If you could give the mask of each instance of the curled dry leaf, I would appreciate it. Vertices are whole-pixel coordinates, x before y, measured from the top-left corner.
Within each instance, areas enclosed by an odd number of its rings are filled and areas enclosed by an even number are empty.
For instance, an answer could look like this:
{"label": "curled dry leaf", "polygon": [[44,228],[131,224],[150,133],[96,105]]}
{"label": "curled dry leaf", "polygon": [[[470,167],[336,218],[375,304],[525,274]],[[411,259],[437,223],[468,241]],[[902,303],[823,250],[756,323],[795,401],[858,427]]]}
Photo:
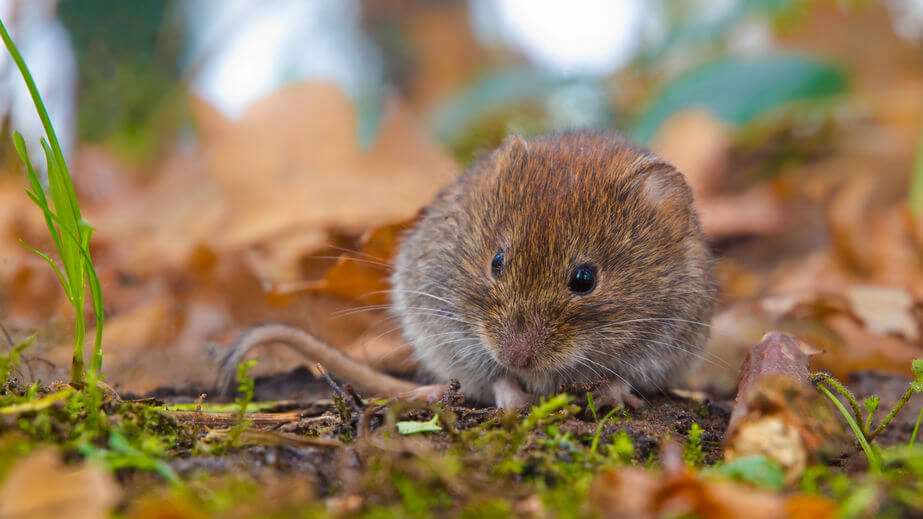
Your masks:
{"label": "curled dry leaf", "polygon": [[119,499],[120,491],[112,476],[103,469],[87,464],[67,465],[62,462],[57,450],[45,449],[33,453],[19,460],[7,474],[0,488],[0,517],[7,519],[21,519],[66,517],[74,519],[102,519],[107,517]]}
{"label": "curled dry leaf", "polygon": [[830,353],[818,358],[818,366],[841,377],[859,369],[876,369],[906,372],[910,361],[920,356],[920,339],[923,326],[923,305],[906,289],[874,285],[853,285],[836,292],[805,291],[795,295],[774,296],[761,299],[754,311],[763,313],[773,323],[800,323],[802,329],[809,325],[817,329],[811,335],[812,342]]}
{"label": "curled dry leaf", "polygon": [[725,459],[730,460],[751,455],[760,455],[775,461],[782,467],[789,482],[795,481],[807,465],[819,459],[820,455],[838,447],[842,433],[827,402],[813,388],[808,380],[810,357],[820,352],[791,335],[779,332],[769,332],[760,343],[751,349],[740,371],[740,379],[737,397],[725,438]]}

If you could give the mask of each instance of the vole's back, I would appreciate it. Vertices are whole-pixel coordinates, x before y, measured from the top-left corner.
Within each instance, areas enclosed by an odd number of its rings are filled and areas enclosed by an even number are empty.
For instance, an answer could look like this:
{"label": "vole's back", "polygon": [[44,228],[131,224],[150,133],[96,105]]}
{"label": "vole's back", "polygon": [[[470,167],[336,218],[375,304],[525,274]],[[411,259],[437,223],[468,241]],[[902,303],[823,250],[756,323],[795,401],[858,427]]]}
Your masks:
{"label": "vole's back", "polygon": [[425,369],[440,382],[458,378],[466,395],[491,403],[491,386],[499,377],[512,377],[533,393],[547,393],[568,382],[591,382],[604,378],[622,380],[641,391],[659,390],[676,381],[701,355],[707,335],[714,294],[709,254],[692,207],[692,196],[680,173],[648,151],[633,146],[619,136],[601,132],[572,132],[525,141],[514,137],[470,169],[439,195],[401,245],[393,279],[395,308],[409,341]]}

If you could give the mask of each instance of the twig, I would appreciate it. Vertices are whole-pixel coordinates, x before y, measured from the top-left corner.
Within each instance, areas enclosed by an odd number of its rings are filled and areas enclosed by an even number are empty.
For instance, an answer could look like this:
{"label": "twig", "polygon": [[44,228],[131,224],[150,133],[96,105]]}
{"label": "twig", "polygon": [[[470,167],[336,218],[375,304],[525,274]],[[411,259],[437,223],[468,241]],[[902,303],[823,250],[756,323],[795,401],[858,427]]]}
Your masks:
{"label": "twig", "polygon": [[346,384],[344,388],[346,392],[352,400],[352,401],[358,409],[361,409],[364,405],[363,399],[361,397],[353,387],[351,384]]}
{"label": "twig", "polygon": [[352,398],[351,398],[343,388],[330,377],[326,369],[319,363],[315,364],[315,366],[329,386],[333,389],[336,394],[345,404],[349,405],[352,409],[358,413],[361,413],[361,399],[359,399],[360,405]]}
{"label": "twig", "polygon": [[[223,412],[217,413],[209,412],[185,411],[164,411],[180,422],[202,425],[212,428],[229,426],[236,423],[237,414],[232,412]],[[284,413],[248,413],[247,418],[256,426],[260,426],[265,427],[297,421],[302,419],[302,412],[298,411]]]}
{"label": "twig", "polygon": [[[339,440],[332,438],[311,437],[302,435],[275,431],[269,431],[247,430],[240,433],[239,439],[247,443],[274,444],[305,445],[319,447],[331,448],[342,447],[343,443]],[[229,430],[225,429],[208,431],[207,439],[225,439],[229,437]]]}
{"label": "twig", "polygon": [[4,324],[0,323],[0,329],[3,333],[8,343],[11,348],[15,347],[15,343],[13,341],[11,336],[8,331],[3,325]]}

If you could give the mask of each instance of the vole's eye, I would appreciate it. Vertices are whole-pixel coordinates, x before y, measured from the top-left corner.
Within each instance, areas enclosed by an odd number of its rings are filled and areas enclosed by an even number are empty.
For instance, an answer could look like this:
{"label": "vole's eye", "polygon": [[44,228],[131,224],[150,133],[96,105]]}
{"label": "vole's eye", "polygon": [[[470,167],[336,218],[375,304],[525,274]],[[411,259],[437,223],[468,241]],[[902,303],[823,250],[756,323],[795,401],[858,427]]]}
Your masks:
{"label": "vole's eye", "polygon": [[569,281],[569,288],[573,293],[580,294],[586,294],[592,291],[596,285],[596,273],[594,267],[587,265],[582,265],[575,269]]}
{"label": "vole's eye", "polygon": [[503,270],[505,257],[503,252],[498,252],[493,258],[491,262],[491,271],[494,277],[498,277]]}

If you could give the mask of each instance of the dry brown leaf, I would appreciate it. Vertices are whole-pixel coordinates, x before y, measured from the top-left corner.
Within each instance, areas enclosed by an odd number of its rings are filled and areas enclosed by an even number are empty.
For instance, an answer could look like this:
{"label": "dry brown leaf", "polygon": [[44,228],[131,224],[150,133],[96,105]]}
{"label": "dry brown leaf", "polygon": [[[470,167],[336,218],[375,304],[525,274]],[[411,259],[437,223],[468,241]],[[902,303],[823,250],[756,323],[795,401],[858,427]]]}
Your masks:
{"label": "dry brown leaf", "polygon": [[729,128],[707,111],[699,108],[690,108],[673,114],[660,128],[651,146],[659,155],[682,171],[697,200],[704,200],[717,195],[720,190],[720,185],[727,172],[728,162],[733,143]]}
{"label": "dry brown leaf", "polygon": [[[218,181],[233,210],[216,240],[221,251],[262,244],[268,250],[283,236],[318,231],[357,235],[375,227],[409,219],[455,176],[455,165],[414,122],[409,112],[395,98],[388,102],[377,138],[367,151],[359,148],[357,124],[353,105],[337,87],[323,83],[304,83],[291,86],[253,104],[243,116],[206,144],[209,174]],[[260,273],[275,282],[301,280],[281,277],[294,272],[288,265],[266,267],[272,272]],[[331,241],[329,236],[319,235],[313,243],[304,245],[304,255],[311,254]]]}
{"label": "dry brown leaf", "polygon": [[703,229],[709,237],[717,239],[744,234],[766,234],[779,231],[785,222],[784,211],[769,185],[758,186],[742,194],[732,195],[722,193],[719,187],[726,176],[731,149],[733,144],[729,128],[703,109],[694,108],[678,112],[669,118],[660,129],[652,146],[659,154],[682,171],[693,192]]}
{"label": "dry brown leaf", "polygon": [[391,261],[396,253],[401,234],[413,224],[411,220],[377,228],[365,234],[361,239],[362,245],[358,252],[344,252],[338,259],[335,265],[328,270],[323,279],[306,287],[346,299],[371,304],[385,304],[389,299],[390,282],[389,278],[392,271]]}
{"label": "dry brown leaf", "polygon": [[685,467],[669,468],[665,460],[663,473],[658,475],[639,467],[624,467],[611,469],[598,475],[591,486],[590,501],[594,510],[603,518],[621,518],[641,519],[663,517],[693,516],[705,519],[735,519],[741,517],[752,519],[769,519],[795,517],[825,518],[835,516],[836,505],[823,497],[802,495],[788,496],[767,493],[744,485],[729,482],[704,479]]}
{"label": "dry brown leaf", "polygon": [[67,465],[62,462],[57,451],[50,449],[43,449],[22,458],[8,472],[0,488],[0,517],[7,519],[56,519],[66,517],[70,519],[106,519],[119,499],[120,491],[112,476],[103,469],[84,463],[77,465]]}

